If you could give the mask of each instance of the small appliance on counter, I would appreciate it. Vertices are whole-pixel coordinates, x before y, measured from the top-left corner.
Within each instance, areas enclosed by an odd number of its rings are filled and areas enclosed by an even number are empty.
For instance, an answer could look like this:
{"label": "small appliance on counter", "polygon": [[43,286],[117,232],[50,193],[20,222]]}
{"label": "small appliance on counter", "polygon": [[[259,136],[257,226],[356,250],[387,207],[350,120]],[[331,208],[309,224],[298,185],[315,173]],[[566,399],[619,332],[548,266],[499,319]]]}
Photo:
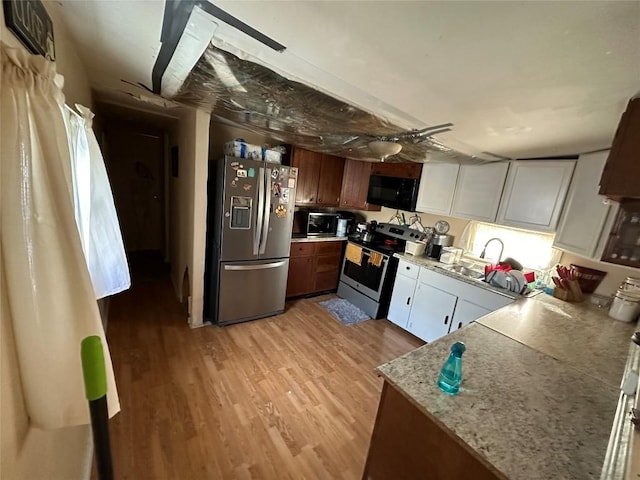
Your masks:
{"label": "small appliance on counter", "polygon": [[435,223],[434,228],[435,233],[432,236],[427,247],[426,254],[429,258],[439,260],[442,252],[443,247],[450,247],[453,243],[453,236],[447,234],[450,228],[449,223],[443,220],[440,220]]}
{"label": "small appliance on counter", "polygon": [[407,241],[405,247],[405,252],[415,256],[419,256],[424,254],[426,246],[426,243],[421,241]]}
{"label": "small appliance on counter", "polygon": [[450,264],[455,264],[459,262],[462,256],[463,249],[458,247],[452,247],[442,247],[439,260],[441,263]]}
{"label": "small appliance on counter", "polygon": [[340,226],[340,220],[344,221],[341,223],[345,225],[345,235],[337,235],[340,236],[350,235],[356,232],[357,219],[357,215],[355,213],[348,211],[335,211],[339,219],[339,228]]}

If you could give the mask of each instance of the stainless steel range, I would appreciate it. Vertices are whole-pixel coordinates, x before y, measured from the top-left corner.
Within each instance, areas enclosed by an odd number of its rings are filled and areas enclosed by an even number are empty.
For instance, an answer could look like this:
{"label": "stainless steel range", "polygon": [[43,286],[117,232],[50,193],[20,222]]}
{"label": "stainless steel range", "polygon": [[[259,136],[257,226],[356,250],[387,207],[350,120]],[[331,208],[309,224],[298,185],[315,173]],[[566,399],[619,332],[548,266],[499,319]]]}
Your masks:
{"label": "stainless steel range", "polygon": [[387,313],[398,263],[398,259],[393,256],[395,252],[403,252],[407,240],[419,240],[425,236],[417,231],[404,226],[382,223],[377,225],[374,238],[369,242],[363,241],[361,236],[357,234],[349,237],[349,243],[347,253],[351,251],[353,255],[346,254],[343,262],[337,294],[360,308],[373,318],[385,318]]}

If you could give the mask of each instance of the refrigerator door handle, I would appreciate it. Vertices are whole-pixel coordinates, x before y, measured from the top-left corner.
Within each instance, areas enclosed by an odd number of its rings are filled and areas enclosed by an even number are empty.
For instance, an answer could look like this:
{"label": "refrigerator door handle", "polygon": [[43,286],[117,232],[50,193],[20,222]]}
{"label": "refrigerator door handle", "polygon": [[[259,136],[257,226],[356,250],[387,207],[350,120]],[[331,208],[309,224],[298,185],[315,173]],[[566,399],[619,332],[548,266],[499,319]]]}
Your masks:
{"label": "refrigerator door handle", "polygon": [[264,214],[262,232],[262,236],[260,248],[259,252],[261,255],[265,253],[266,249],[270,218],[271,204],[271,190],[269,187],[269,182],[270,184],[272,170],[268,167],[266,170],[265,180],[264,197]]}
{"label": "refrigerator door handle", "polygon": [[253,254],[258,256],[262,233],[264,209],[264,199],[265,195],[264,190],[264,168],[260,168],[258,173],[257,190],[256,196],[257,204],[257,211],[253,242]]}
{"label": "refrigerator door handle", "polygon": [[225,265],[224,268],[225,270],[234,271],[242,271],[259,270],[277,268],[285,265],[285,261],[274,262],[265,264],[253,265]]}

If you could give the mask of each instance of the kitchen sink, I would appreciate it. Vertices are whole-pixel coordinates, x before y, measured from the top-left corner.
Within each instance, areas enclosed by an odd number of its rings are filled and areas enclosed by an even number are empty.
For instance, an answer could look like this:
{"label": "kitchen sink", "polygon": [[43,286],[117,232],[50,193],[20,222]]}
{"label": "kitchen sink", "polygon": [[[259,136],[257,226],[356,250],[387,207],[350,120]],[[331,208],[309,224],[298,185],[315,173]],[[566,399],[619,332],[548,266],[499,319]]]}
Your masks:
{"label": "kitchen sink", "polygon": [[453,265],[440,265],[437,267],[446,270],[459,274],[463,276],[475,279],[480,279],[484,276],[484,272],[476,270],[460,264]]}

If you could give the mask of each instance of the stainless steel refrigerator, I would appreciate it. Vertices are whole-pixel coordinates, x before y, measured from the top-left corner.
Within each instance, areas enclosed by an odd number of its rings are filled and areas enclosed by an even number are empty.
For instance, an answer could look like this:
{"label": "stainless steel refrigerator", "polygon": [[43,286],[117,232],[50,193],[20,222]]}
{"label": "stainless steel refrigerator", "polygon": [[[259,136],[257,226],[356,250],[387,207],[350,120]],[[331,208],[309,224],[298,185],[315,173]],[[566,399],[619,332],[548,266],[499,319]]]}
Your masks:
{"label": "stainless steel refrigerator", "polygon": [[207,262],[205,272],[205,318],[213,323],[228,324],[255,319],[282,313],[284,308],[298,168],[255,160],[226,157],[219,160],[210,162],[208,195]]}

